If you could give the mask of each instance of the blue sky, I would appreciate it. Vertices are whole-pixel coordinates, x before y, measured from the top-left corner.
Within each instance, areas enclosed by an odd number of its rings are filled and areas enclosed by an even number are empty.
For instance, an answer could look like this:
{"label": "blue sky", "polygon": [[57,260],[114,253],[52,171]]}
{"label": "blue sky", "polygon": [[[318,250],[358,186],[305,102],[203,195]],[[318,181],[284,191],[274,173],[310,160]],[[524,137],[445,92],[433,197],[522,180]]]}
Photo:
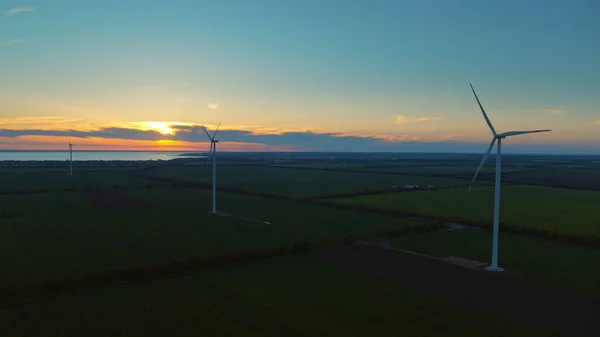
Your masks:
{"label": "blue sky", "polygon": [[[116,1],[3,1],[0,10],[0,127],[7,135],[3,148],[35,143],[62,144],[62,140],[48,134],[47,130],[89,132],[115,127],[136,130],[142,126],[177,123],[221,125],[226,130],[253,134],[278,133],[282,146],[303,148],[295,136],[300,131],[323,135],[323,145],[332,134],[364,138],[364,148],[402,150],[416,143],[455,142],[460,149],[460,143],[488,143],[489,132],[467,84],[472,81],[494,124],[500,130],[551,128],[552,133],[512,138],[506,148],[551,148],[557,144],[573,149],[594,149],[600,138],[600,65],[600,19],[600,2],[592,0],[453,1],[433,0],[388,1],[278,0]],[[319,150],[319,140],[312,142],[310,150]]]}

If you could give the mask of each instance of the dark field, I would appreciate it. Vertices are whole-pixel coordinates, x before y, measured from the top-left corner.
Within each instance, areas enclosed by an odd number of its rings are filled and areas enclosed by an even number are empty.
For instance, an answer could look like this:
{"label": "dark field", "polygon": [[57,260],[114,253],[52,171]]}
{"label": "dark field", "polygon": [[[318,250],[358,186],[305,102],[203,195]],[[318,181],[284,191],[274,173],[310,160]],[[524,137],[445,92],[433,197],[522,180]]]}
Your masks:
{"label": "dark field", "polygon": [[[467,194],[467,187],[479,161],[480,155],[388,154],[224,154],[219,155],[217,210],[232,216],[211,215],[211,170],[203,159],[183,159],[154,163],[123,163],[121,168],[78,162],[71,178],[65,168],[39,164],[0,168],[0,329],[2,336],[77,335],[275,335],[367,335],[546,336],[550,332],[565,334],[561,326],[542,327],[524,311],[508,315],[491,309],[486,311],[423,289],[375,277],[364,270],[335,266],[319,258],[320,254],[344,252],[363,241],[395,240],[393,246],[436,256],[455,256],[487,262],[491,248],[490,232],[483,228],[441,232],[445,220],[487,226],[492,222],[493,196],[493,160],[485,168],[476,188]],[[588,269],[600,256],[600,245],[557,242],[546,237],[518,234],[520,228],[548,231],[555,237],[600,238],[600,192],[594,183],[600,172],[598,157],[506,156],[501,217],[503,233],[500,239],[500,264],[508,270],[502,275],[473,270],[490,278],[565,288],[564,298],[577,298],[578,291],[599,297],[600,275]],[[381,268],[412,273],[409,260],[401,259]],[[460,267],[436,270],[435,279],[454,278]],[[148,273],[175,265],[180,272]],[[75,286],[79,280],[96,280],[93,286]],[[16,293],[30,298],[27,302],[13,302]],[[358,255],[343,263],[363,263]],[[47,285],[61,283],[60,291]]]}
{"label": "dark field", "polygon": [[[502,233],[499,238],[499,264],[507,270],[507,274],[518,279],[552,283],[577,290],[600,295],[600,271],[596,268],[590,268],[592,263],[600,259],[600,249],[551,242],[530,236]],[[479,261],[489,261],[491,257],[491,247],[492,237],[491,232],[475,228],[470,228],[452,231],[431,233],[398,240],[392,243],[393,247],[440,257],[454,256]]]}
{"label": "dark field", "polygon": [[[600,192],[521,185],[506,185],[502,188],[501,211],[501,222],[507,225],[518,227],[553,230],[560,234],[600,237],[600,214],[596,211],[600,202]],[[465,189],[447,189],[431,191],[420,191],[352,197],[332,200],[336,203],[362,205],[376,209],[388,209],[394,211],[405,212],[424,217],[430,217],[450,221],[465,223],[478,223],[492,225],[493,215],[494,187],[479,187],[473,189],[469,192]]]}
{"label": "dark field", "polygon": [[[368,173],[287,168],[263,166],[224,165],[218,168],[218,179],[220,186],[243,191],[249,191],[283,196],[292,198],[313,197],[330,195],[358,193],[366,191],[383,191],[394,185],[434,185],[438,188],[468,186],[468,180],[420,176],[373,174]],[[174,179],[182,181],[196,181],[210,183],[212,178],[211,169],[204,166],[175,166],[143,171],[144,176]]]}
{"label": "dark field", "polygon": [[293,336],[415,336],[439,335],[450,336],[550,336],[547,333],[444,301],[425,294],[389,284],[363,275],[339,268],[332,268],[313,259],[293,258],[216,272],[177,277],[138,284],[111,287],[100,290],[54,296],[11,306],[2,311],[3,321],[0,331],[2,336],[110,336],[114,335],[131,336]]}

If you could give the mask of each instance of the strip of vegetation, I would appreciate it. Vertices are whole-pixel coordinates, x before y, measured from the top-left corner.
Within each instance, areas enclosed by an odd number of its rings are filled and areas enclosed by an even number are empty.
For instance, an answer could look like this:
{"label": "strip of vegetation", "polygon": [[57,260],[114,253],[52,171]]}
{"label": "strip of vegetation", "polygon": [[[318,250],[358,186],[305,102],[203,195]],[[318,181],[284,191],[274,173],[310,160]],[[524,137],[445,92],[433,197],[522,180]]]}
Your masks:
{"label": "strip of vegetation", "polygon": [[[500,231],[512,233],[530,235],[549,240],[568,244],[586,246],[600,248],[600,237],[589,236],[561,233],[556,230],[529,228],[506,224],[500,222]],[[374,208],[369,206],[354,204],[342,204],[331,201],[321,200],[309,200],[305,202],[325,206],[356,211],[370,212],[391,215],[398,215],[408,217],[416,217],[428,219],[418,212],[413,212],[403,211],[386,208]],[[431,219],[452,222],[456,222],[464,225],[489,229],[492,227],[489,223],[474,221],[470,219],[462,218],[456,218],[436,217]]]}
{"label": "strip of vegetation", "polygon": [[173,261],[167,265],[143,268],[120,269],[83,277],[74,278],[68,277],[58,281],[51,281],[39,286],[32,286],[21,288],[0,288],[0,303],[12,302],[29,298],[71,290],[92,287],[99,287],[139,280],[159,278],[172,275],[204,270],[217,270],[258,261],[294,254],[302,254],[327,249],[340,244],[350,242],[345,240],[338,242],[328,239],[319,243],[299,242],[290,247],[284,246],[269,249],[242,251],[227,254],[223,254],[210,258],[192,257],[182,261]]}
{"label": "strip of vegetation", "polygon": [[396,193],[416,191],[429,190],[447,189],[456,188],[453,186],[449,186],[447,187],[431,187],[429,188],[425,187],[403,188],[401,187],[395,188],[371,189],[353,192],[349,192],[332,194],[323,195],[314,197],[300,198],[300,200],[319,200],[339,198],[352,197],[371,195]]}

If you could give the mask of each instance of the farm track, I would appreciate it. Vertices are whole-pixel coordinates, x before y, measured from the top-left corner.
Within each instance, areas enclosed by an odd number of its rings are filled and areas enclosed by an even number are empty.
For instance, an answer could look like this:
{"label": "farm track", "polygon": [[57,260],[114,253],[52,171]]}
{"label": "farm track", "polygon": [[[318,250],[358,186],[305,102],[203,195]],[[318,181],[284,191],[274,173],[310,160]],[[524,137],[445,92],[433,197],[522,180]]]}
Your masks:
{"label": "farm track", "polygon": [[370,246],[359,246],[328,251],[318,255],[318,259],[328,264],[343,267],[419,291],[466,306],[473,309],[504,317],[513,321],[567,336],[600,336],[600,297],[576,292],[554,285],[521,281],[515,280],[503,275],[466,268],[438,260],[398,251]]}

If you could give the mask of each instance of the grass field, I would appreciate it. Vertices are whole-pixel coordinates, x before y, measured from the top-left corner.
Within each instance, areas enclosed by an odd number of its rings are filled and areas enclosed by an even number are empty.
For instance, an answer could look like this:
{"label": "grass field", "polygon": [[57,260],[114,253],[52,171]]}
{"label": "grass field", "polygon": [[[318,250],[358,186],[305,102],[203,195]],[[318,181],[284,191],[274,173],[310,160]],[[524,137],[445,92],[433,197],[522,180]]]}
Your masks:
{"label": "grass field", "polygon": [[[514,226],[555,230],[559,233],[590,236],[600,236],[600,217],[597,211],[600,200],[600,193],[593,191],[585,191],[532,186],[504,185],[502,189],[501,210],[500,222]],[[493,219],[493,205],[494,191],[493,187],[480,187],[472,189],[470,193],[465,189],[449,189],[430,191],[420,191],[333,199],[335,203],[364,205],[376,209],[387,209],[413,213],[421,216],[459,222],[473,222],[491,224]]]}
{"label": "grass field", "polygon": [[222,271],[209,272],[76,293],[62,294],[30,301],[3,309],[0,324],[0,336],[191,336],[411,336],[549,336],[549,334],[436,299],[429,296],[345,270],[334,268],[306,258],[293,257]]}
{"label": "grass field", "polygon": [[[261,166],[219,166],[217,180],[219,185],[231,188],[267,193],[297,198],[358,192],[369,190],[382,190],[394,185],[411,184],[435,185],[439,187],[450,186],[468,186],[468,180],[417,176],[398,176],[338,171],[314,170]],[[211,169],[203,167],[165,167],[143,172],[151,176],[170,178],[185,181],[195,181],[212,182]]]}
{"label": "grass field", "polygon": [[0,196],[0,218],[3,224],[0,228],[0,285],[28,285],[70,276],[83,276],[114,269],[160,265],[194,256],[206,257],[243,250],[277,247],[304,241],[320,241],[325,236],[352,236],[356,238],[369,239],[382,232],[399,229],[407,225],[420,225],[422,221],[380,215],[380,216],[296,203],[285,200],[274,200],[219,192],[219,210],[267,220],[273,224],[266,224],[209,215],[210,205],[210,191],[190,188],[157,189],[114,191],[104,195],[115,206],[129,205],[125,209],[98,208],[93,199],[79,192],[69,192]]}
{"label": "grass field", "polygon": [[[600,249],[588,247],[576,246],[552,242],[529,236],[501,233],[499,239],[499,264],[512,276],[533,281],[550,282],[581,291],[600,294],[600,270],[591,266],[592,261],[600,261]],[[455,256],[488,263],[491,259],[492,235],[490,231],[474,228],[423,234],[394,241],[391,246],[399,248],[435,256]]]}

